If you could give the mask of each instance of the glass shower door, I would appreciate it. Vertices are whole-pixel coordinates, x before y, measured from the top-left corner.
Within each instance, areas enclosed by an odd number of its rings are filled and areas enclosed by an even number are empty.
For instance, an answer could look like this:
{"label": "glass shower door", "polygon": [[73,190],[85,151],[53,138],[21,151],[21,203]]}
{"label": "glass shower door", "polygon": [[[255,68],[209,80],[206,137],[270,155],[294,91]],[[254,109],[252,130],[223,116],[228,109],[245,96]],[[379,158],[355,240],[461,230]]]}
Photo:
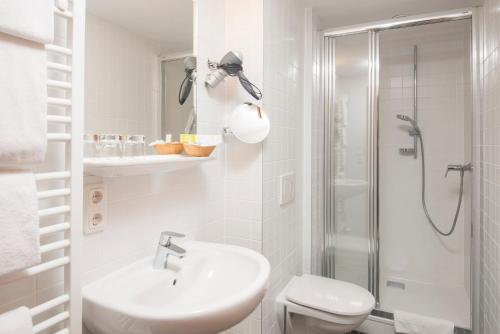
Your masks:
{"label": "glass shower door", "polygon": [[369,288],[369,255],[370,251],[369,230],[369,103],[369,37],[366,33],[325,39],[325,77],[326,138],[330,142],[324,147],[329,151],[325,153],[325,178],[327,183],[325,197],[325,226],[323,275],[329,277],[347,281]]}

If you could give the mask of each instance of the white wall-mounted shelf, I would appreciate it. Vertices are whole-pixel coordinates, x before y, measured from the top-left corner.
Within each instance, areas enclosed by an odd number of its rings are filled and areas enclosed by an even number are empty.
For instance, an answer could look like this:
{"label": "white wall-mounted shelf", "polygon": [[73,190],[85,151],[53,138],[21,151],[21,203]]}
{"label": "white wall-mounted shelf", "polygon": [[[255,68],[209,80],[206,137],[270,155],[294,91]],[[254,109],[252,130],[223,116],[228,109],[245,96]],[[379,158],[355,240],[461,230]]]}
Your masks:
{"label": "white wall-mounted shelf", "polygon": [[90,175],[104,177],[114,177],[140,175],[144,175],[158,173],[164,173],[176,170],[188,168],[198,165],[214,158],[208,157],[193,157],[182,155],[148,155],[140,157],[127,157],[121,158],[117,157],[95,158],[84,158],[84,164],[85,174]]}

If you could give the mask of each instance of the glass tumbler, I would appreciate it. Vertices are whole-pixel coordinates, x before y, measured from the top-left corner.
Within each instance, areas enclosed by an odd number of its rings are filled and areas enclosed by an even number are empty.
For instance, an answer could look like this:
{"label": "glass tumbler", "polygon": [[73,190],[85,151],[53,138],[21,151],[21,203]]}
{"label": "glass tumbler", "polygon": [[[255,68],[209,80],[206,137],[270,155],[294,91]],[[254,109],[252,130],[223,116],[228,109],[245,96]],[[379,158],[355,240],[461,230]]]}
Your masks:
{"label": "glass tumbler", "polygon": [[91,158],[96,156],[97,152],[98,134],[88,133],[84,135],[84,158]]}
{"label": "glass tumbler", "polygon": [[128,157],[145,156],[145,135],[127,135],[123,136],[123,140],[122,144],[123,150],[123,156]]}
{"label": "glass tumbler", "polygon": [[122,151],[121,136],[113,134],[103,134],[98,136],[98,140],[97,151],[99,157],[121,157]]}

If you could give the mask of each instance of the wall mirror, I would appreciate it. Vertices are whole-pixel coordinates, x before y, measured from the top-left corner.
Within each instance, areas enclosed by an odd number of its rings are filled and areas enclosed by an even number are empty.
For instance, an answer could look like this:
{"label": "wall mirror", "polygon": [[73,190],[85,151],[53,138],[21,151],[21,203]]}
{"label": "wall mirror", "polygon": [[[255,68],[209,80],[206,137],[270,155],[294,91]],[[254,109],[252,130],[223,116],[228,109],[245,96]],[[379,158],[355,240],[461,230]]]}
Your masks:
{"label": "wall mirror", "polygon": [[[188,0],[105,0],[87,0],[86,27],[85,96],[85,156],[113,156],[118,155],[116,141],[139,141],[144,139],[144,146],[137,151],[148,150],[147,143],[164,138],[168,133],[173,141],[179,140],[180,133],[196,133],[196,94],[194,82],[190,82],[196,74],[192,67],[196,65],[196,59],[193,55],[193,2]],[[99,153],[92,149],[92,143],[100,138]],[[181,84],[182,88],[183,105],[179,101]],[[192,87],[189,94],[186,93],[191,83]],[[139,152],[122,152],[126,155]],[[125,145],[119,149],[126,150]]]}

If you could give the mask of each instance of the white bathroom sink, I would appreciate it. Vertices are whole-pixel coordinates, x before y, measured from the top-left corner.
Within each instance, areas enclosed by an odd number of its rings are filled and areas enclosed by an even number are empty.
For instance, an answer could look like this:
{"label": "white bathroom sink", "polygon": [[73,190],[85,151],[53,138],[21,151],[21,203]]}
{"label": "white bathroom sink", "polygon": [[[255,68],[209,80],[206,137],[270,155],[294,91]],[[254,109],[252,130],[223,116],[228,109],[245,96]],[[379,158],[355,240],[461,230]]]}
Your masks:
{"label": "white bathroom sink", "polygon": [[368,182],[363,180],[357,179],[335,179],[335,193],[341,198],[346,198],[355,196],[364,192],[367,188]]}
{"label": "white bathroom sink", "polygon": [[211,243],[187,241],[178,243],[188,251],[183,259],[170,257],[168,261],[167,269],[159,270],[152,269],[152,258],[147,258],[132,264],[108,275],[88,285],[83,288],[83,319],[87,328],[95,334],[202,334],[217,333],[233,326],[248,316],[260,302],[267,290],[270,266],[267,260],[260,253],[241,247]]}

